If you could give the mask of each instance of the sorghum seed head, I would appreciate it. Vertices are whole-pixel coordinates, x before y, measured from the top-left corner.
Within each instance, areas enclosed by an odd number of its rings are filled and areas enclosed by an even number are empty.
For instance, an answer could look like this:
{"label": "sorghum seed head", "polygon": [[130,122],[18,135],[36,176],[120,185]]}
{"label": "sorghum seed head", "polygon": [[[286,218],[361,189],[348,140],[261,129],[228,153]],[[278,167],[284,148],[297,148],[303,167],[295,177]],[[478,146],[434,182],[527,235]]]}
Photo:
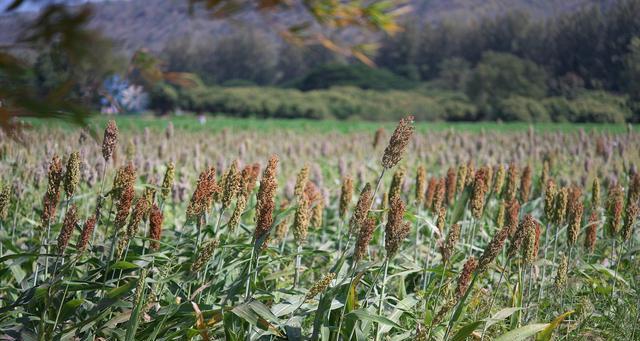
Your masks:
{"label": "sorghum seed head", "polygon": [[147,214],[149,208],[149,204],[147,200],[143,197],[139,197],[137,200],[131,215],[129,222],[127,226],[127,238],[131,238],[137,233],[140,223]]}
{"label": "sorghum seed head", "polygon": [[515,199],[518,190],[519,176],[519,170],[515,163],[511,163],[509,166],[508,173],[504,196],[507,200],[511,200]]}
{"label": "sorghum seed head", "polygon": [[358,232],[357,240],[354,252],[354,262],[356,263],[364,257],[367,252],[368,246],[370,242],[374,232],[376,225],[376,220],[372,217],[366,218]]}
{"label": "sorghum seed head", "polygon": [[405,171],[403,167],[399,167],[394,174],[389,188],[389,197],[392,198],[396,196],[400,196],[403,187]]}
{"label": "sorghum seed head", "polygon": [[483,252],[483,253],[479,260],[478,265],[478,272],[481,273],[485,271],[488,267],[494,260],[503,248],[505,241],[509,234],[509,230],[507,227],[503,227],[496,233]]}
{"label": "sorghum seed head", "polygon": [[470,186],[472,185],[475,178],[476,170],[474,164],[472,160],[467,161],[467,171],[465,179],[465,186]]}
{"label": "sorghum seed head", "polygon": [[540,224],[537,222],[536,221],[535,232],[535,239],[533,255],[535,259],[536,258],[538,257],[540,242],[540,238],[542,229]]}
{"label": "sorghum seed head", "polygon": [[102,146],[102,154],[105,161],[108,162],[111,158],[118,141],[118,129],[115,120],[110,120],[107,125],[104,134]]}
{"label": "sorghum seed head", "polygon": [[227,225],[229,229],[229,231],[235,231],[240,222],[241,216],[245,210],[247,201],[247,197],[243,195],[240,195],[236,201],[236,205]]}
{"label": "sorghum seed head", "polygon": [[117,170],[113,181],[113,185],[111,191],[111,195],[114,200],[120,200],[120,197],[123,193],[127,187],[133,187],[135,183],[136,177],[136,169],[132,161],[121,167]]}
{"label": "sorghum seed head", "polygon": [[554,222],[559,225],[562,225],[566,216],[566,214],[568,203],[569,192],[567,187],[563,187],[557,191],[555,200],[554,209]]}
{"label": "sorghum seed head", "polygon": [[308,200],[310,206],[315,203],[322,199],[322,193],[318,188],[315,183],[311,181],[307,181],[304,191],[303,196],[306,196]]}
{"label": "sorghum seed head", "polygon": [[465,263],[458,279],[457,286],[455,294],[456,300],[460,300],[465,294],[469,287],[470,282],[472,276],[478,265],[478,261],[472,255]]}
{"label": "sorghum seed head", "polygon": [[350,234],[359,234],[358,230],[360,229],[366,218],[370,208],[373,199],[371,185],[367,183],[361,192],[349,224],[349,230]]}
{"label": "sorghum seed head", "polygon": [[307,239],[308,229],[310,219],[309,204],[308,200],[306,196],[301,196],[295,213],[293,227],[292,225],[295,240],[298,245],[304,245]]}
{"label": "sorghum seed head", "polygon": [[446,208],[442,206],[438,212],[438,213],[436,221],[436,226],[441,233],[444,232],[446,221]]}
{"label": "sorghum seed head", "polygon": [[216,181],[216,169],[212,167],[201,173],[194,192],[191,198],[186,211],[187,221],[191,222],[195,221],[205,214],[206,211],[211,207],[214,194],[220,191],[220,189]]}
{"label": "sorghum seed head", "polygon": [[85,251],[96,224],[96,218],[95,216],[91,216],[90,218],[86,220],[81,233],[78,243],[77,248],[79,253],[81,253]]}
{"label": "sorghum seed head", "polygon": [[532,172],[531,168],[528,164],[524,169],[522,174],[520,188],[520,197],[523,203],[526,203],[529,199],[531,191],[532,177]]}
{"label": "sorghum seed head", "polygon": [[403,221],[405,209],[405,203],[398,197],[394,197],[390,199],[390,208],[387,217],[387,223],[385,227],[385,247],[387,254],[387,258],[390,259],[395,255],[402,243],[410,231],[410,224]]}
{"label": "sorghum seed head", "polygon": [[388,169],[393,167],[400,161],[405,150],[413,134],[414,130],[413,124],[414,120],[414,116],[408,116],[402,119],[401,119],[399,123],[391,137],[383,155],[382,162],[383,167]]}
{"label": "sorghum seed head", "polygon": [[80,155],[78,151],[71,153],[67,162],[65,175],[64,176],[64,181],[63,185],[65,193],[68,198],[72,197],[80,181]]}
{"label": "sorghum seed head", "polygon": [[624,196],[622,188],[618,185],[614,184],[609,188],[607,203],[607,207],[606,224],[607,230],[610,236],[615,237],[620,229],[621,225],[624,206],[623,202],[624,200],[623,196]]}
{"label": "sorghum seed head", "polygon": [[638,204],[638,201],[640,197],[640,173],[635,173],[632,177],[630,181],[629,186],[627,198],[627,203],[631,203],[632,202]]}
{"label": "sorghum seed head", "polygon": [[438,180],[433,198],[433,202],[432,211],[435,213],[439,212],[440,208],[443,206],[446,192],[446,182],[444,178],[442,178]]}
{"label": "sorghum seed head", "polygon": [[546,186],[547,182],[550,178],[550,167],[549,162],[548,160],[544,160],[540,179],[540,187],[542,187]]}
{"label": "sorghum seed head", "polygon": [[222,201],[221,199],[222,208],[225,209],[231,205],[232,198],[236,196],[240,189],[241,185],[241,179],[240,174],[238,168],[238,161],[234,160],[232,163],[225,176],[224,189],[222,193]]}
{"label": "sorghum seed head", "polygon": [[504,185],[505,180],[506,172],[505,168],[503,164],[499,164],[496,168],[493,186],[493,191],[497,197],[501,195]]}
{"label": "sorghum seed head", "polygon": [[385,130],[381,127],[377,129],[374,135],[373,146],[374,150],[382,141],[382,140]]}
{"label": "sorghum seed head", "polygon": [[144,188],[143,195],[144,200],[146,200],[148,205],[151,206],[155,201],[156,188],[151,186],[147,186]]}
{"label": "sorghum seed head", "polygon": [[260,163],[253,163],[255,164],[245,166],[241,173],[243,188],[244,195],[247,196],[252,192],[255,187],[258,177],[260,174]]}
{"label": "sorghum seed head", "polygon": [[456,191],[461,193],[464,189],[466,182],[466,178],[468,174],[468,172],[467,165],[463,163],[458,168],[457,172],[456,187]]}
{"label": "sorghum seed head", "polygon": [[424,166],[420,165],[417,169],[415,184],[415,197],[416,203],[418,206],[422,204],[423,201],[426,188],[426,170]]}
{"label": "sorghum seed head", "polygon": [[429,180],[428,186],[425,195],[424,205],[425,209],[431,209],[433,205],[433,201],[437,187],[438,187],[438,179],[432,176]]}
{"label": "sorghum seed head", "polygon": [[126,218],[128,217],[129,213],[133,200],[135,194],[133,186],[127,186],[124,191],[120,197],[116,206],[116,216],[114,220],[114,224],[116,228],[116,231],[120,230],[124,226],[126,222]]}
{"label": "sorghum seed head", "polygon": [[555,200],[557,192],[556,186],[553,180],[551,178],[546,182],[544,194],[545,195],[544,200],[544,208],[545,218],[547,222],[551,222],[554,220],[555,206]]}
{"label": "sorghum seed head", "polygon": [[311,299],[312,298],[325,291],[331,283],[336,276],[336,274],[332,272],[331,272],[326,275],[319,281],[314,284],[309,290],[307,294],[305,296],[305,300]]}
{"label": "sorghum seed head", "polygon": [[7,218],[11,193],[11,188],[9,184],[2,186],[0,183],[0,220],[4,220]]}
{"label": "sorghum seed head", "polygon": [[191,271],[195,273],[202,269],[206,263],[210,260],[215,250],[218,245],[218,240],[211,240],[204,245],[201,250],[191,267]]}
{"label": "sorghum seed head", "polygon": [[456,170],[452,167],[450,167],[447,172],[446,183],[446,193],[447,203],[448,205],[452,205],[454,201],[456,195],[457,177]]}
{"label": "sorghum seed head", "polygon": [[511,243],[510,247],[507,253],[509,258],[513,257],[521,248],[524,242],[530,227],[535,226],[535,222],[533,217],[529,214],[527,214],[518,225],[516,230],[510,241]]}
{"label": "sorghum seed head", "polygon": [[324,199],[322,198],[314,205],[312,209],[311,220],[310,225],[316,228],[317,228],[321,227],[323,222],[324,206]]}
{"label": "sorghum seed head", "polygon": [[569,206],[568,215],[567,240],[568,246],[573,246],[577,241],[581,226],[584,207],[582,201],[579,197],[574,200],[572,200]]}
{"label": "sorghum seed head", "polygon": [[163,214],[159,207],[154,203],[150,211],[149,217],[150,229],[150,236],[151,240],[150,247],[153,250],[158,250],[160,245],[159,241],[161,237],[163,220]]}
{"label": "sorghum seed head", "polygon": [[592,210],[586,230],[585,239],[585,248],[590,252],[594,252],[597,236],[597,230],[599,218],[596,210]]}
{"label": "sorghum seed head", "polygon": [[493,178],[493,168],[490,167],[490,166],[487,166],[483,167],[483,170],[485,178],[485,185],[487,188],[487,193],[490,190]]}
{"label": "sorghum seed head", "polygon": [[562,290],[565,288],[567,281],[568,263],[568,259],[566,255],[562,255],[558,267],[557,272],[554,283],[554,287],[558,290]]}
{"label": "sorghum seed head", "polygon": [[43,201],[42,224],[44,227],[55,217],[56,211],[60,196],[60,187],[62,179],[62,164],[60,158],[56,155],[54,155],[49,165],[48,174],[48,186]]}
{"label": "sorghum seed head", "polygon": [[444,243],[440,248],[441,253],[442,257],[444,263],[448,262],[454,250],[456,245],[460,238],[460,234],[461,228],[460,224],[456,223],[457,224],[452,225]]}
{"label": "sorghum seed head", "polygon": [[350,204],[353,196],[353,179],[348,176],[343,179],[341,190],[339,209],[339,215],[341,219],[345,218]]}
{"label": "sorghum seed head", "polygon": [[302,195],[306,186],[308,180],[309,174],[309,167],[306,163],[303,168],[300,171],[297,176],[294,190],[294,194],[299,200]]}
{"label": "sorghum seed head", "polygon": [[129,139],[129,140],[125,148],[125,154],[128,160],[133,160],[136,155],[136,146],[133,140],[134,139]]}
{"label": "sorghum seed head", "polygon": [[485,198],[487,191],[487,186],[485,180],[485,169],[483,168],[476,173],[474,182],[473,189],[470,201],[470,205],[472,216],[477,219],[481,218],[484,208],[485,202]]}
{"label": "sorghum seed head", "polygon": [[165,174],[163,179],[162,186],[161,195],[162,197],[165,202],[170,195],[172,190],[175,176],[175,166],[173,162],[168,162],[166,168]]}
{"label": "sorghum seed head", "polygon": [[272,155],[269,160],[266,168],[263,173],[257,197],[256,214],[256,228],[254,234],[254,241],[258,243],[265,239],[271,230],[273,223],[273,214],[275,207],[275,194],[277,186],[276,175],[277,167],[279,159],[276,155]]}
{"label": "sorghum seed head", "polygon": [[532,264],[534,262],[536,254],[536,236],[537,222],[532,219],[529,220],[525,219],[526,224],[524,227],[525,229],[524,234],[522,254],[523,258],[523,263],[526,265]]}
{"label": "sorghum seed head", "polygon": [[58,236],[57,242],[57,246],[59,254],[63,254],[68,244],[70,238],[77,224],[77,208],[75,204],[74,204],[69,207],[66,213],[64,218],[62,227]]}
{"label": "sorghum seed head", "polygon": [[640,211],[639,210],[638,201],[629,201],[626,207],[624,221],[623,226],[621,232],[622,237],[624,241],[628,241],[633,234],[633,229],[638,215]]}
{"label": "sorghum seed head", "polygon": [[506,203],[507,207],[507,213],[505,221],[505,225],[509,230],[509,237],[513,237],[516,231],[518,225],[519,217],[520,205],[517,200],[513,200]]}
{"label": "sorghum seed head", "polygon": [[600,183],[598,177],[595,177],[592,184],[592,192],[591,205],[592,209],[599,207],[600,203],[601,194],[600,193]]}

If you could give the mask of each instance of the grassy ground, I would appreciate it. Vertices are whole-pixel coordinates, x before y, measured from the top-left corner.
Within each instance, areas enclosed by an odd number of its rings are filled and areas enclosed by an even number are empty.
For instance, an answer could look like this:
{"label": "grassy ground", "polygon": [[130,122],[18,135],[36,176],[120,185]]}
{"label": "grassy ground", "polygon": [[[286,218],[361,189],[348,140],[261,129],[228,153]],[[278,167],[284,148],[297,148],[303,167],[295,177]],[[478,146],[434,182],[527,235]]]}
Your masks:
{"label": "grassy ground", "polygon": [[[321,121],[302,119],[266,119],[250,118],[244,119],[219,116],[207,116],[206,123],[201,123],[192,115],[157,118],[153,116],[121,116],[115,117],[119,127],[125,130],[144,127],[163,129],[167,126],[168,121],[172,121],[176,129],[184,129],[192,131],[218,131],[224,129],[253,130],[258,129],[264,132],[270,132],[283,129],[298,131],[329,132],[338,132],[345,133],[361,131],[372,131],[382,126],[390,131],[395,126],[395,122],[338,121],[332,120]],[[626,132],[630,125],[622,124],[603,124],[547,123],[532,124],[523,122],[514,123],[494,122],[417,122],[416,129],[420,132],[453,130],[458,131],[476,132],[485,131],[520,132],[528,130],[531,125],[536,132],[542,133],[554,131],[569,132],[575,132],[581,129],[587,131],[604,131],[612,133],[619,133]],[[57,121],[45,120],[29,120],[28,122],[35,126],[55,126],[70,127],[70,124]],[[103,127],[108,119],[114,118],[110,116],[96,116],[90,120],[92,126]],[[638,130],[638,126],[631,126],[634,131]]]}

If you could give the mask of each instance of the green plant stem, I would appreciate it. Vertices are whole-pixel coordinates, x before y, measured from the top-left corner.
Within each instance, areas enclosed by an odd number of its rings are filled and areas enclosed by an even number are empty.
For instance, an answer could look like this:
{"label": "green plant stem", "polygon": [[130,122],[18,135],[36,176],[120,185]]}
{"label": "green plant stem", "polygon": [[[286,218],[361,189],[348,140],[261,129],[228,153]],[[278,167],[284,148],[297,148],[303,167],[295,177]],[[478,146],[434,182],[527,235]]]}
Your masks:
{"label": "green plant stem", "polygon": [[293,288],[294,290],[298,287],[299,283],[300,277],[301,259],[302,245],[297,245],[297,248],[295,262],[295,268],[294,277]]}
{"label": "green plant stem", "polygon": [[[496,288],[495,288],[488,308],[489,318],[491,315],[491,310],[498,294],[499,292],[500,286],[505,275],[509,270],[510,268],[510,259],[506,259],[505,266],[501,272]],[[485,321],[483,329],[481,336],[481,341],[483,341],[487,330],[487,325],[488,321]]]}
{"label": "green plant stem", "polygon": [[[384,263],[384,272],[382,281],[381,286],[381,291],[378,306],[378,315],[381,316],[384,310],[385,293],[387,277],[388,273],[388,267],[390,259],[387,257]],[[382,324],[378,322],[377,327],[376,336],[376,340],[379,341],[382,335],[382,330],[381,332]]]}
{"label": "green plant stem", "polygon": [[250,297],[251,291],[250,289],[251,283],[250,284],[252,274],[252,270],[253,260],[255,256],[255,253],[256,247],[254,246],[251,251],[247,274],[246,275],[247,277],[245,291],[245,301],[248,301]]}

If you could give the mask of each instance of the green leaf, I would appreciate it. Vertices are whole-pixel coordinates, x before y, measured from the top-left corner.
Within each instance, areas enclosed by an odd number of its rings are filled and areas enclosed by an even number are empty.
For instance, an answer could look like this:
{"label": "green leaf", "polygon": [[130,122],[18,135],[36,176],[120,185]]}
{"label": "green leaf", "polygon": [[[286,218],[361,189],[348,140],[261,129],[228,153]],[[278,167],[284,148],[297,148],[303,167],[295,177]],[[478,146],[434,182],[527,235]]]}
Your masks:
{"label": "green leaf", "polygon": [[[271,323],[257,313],[253,308],[250,303],[242,304],[234,307],[231,311],[237,316],[248,322],[248,323],[268,332],[269,333],[278,336],[282,335]],[[272,313],[266,313],[260,308],[261,312],[268,316],[277,319]],[[259,304],[253,306],[259,307]]]}
{"label": "green leaf", "polygon": [[78,299],[74,299],[69,301],[64,304],[61,312],[60,321],[63,321],[74,313],[79,306],[83,303],[84,303],[84,299],[80,298]]}
{"label": "green leaf", "polygon": [[486,324],[485,328],[487,329],[494,324],[499,322],[510,316],[517,311],[521,310],[523,308],[517,307],[511,307],[509,308],[505,308],[499,311],[491,317],[486,319]]}
{"label": "green leaf", "polygon": [[9,267],[15,279],[18,283],[21,283],[22,281],[26,276],[26,272],[18,265],[14,265]]}
{"label": "green leaf", "polygon": [[248,304],[254,312],[264,319],[270,322],[279,324],[279,320],[266,305],[259,301],[252,301]]}
{"label": "green leaf", "polygon": [[118,261],[110,267],[113,270],[129,270],[138,268],[138,265],[135,264],[130,262],[124,261]]}
{"label": "green leaf", "polygon": [[[403,300],[398,302],[393,312],[389,316],[390,320],[397,323],[402,315],[404,313],[408,311],[420,301],[414,295],[410,295]],[[381,333],[387,333],[392,327],[388,325],[384,325],[381,329]]]}
{"label": "green leaf", "polygon": [[625,286],[629,286],[628,282],[618,273],[617,273],[613,270],[606,267],[600,264],[591,264],[592,267],[599,272],[608,276],[611,278],[623,283]]}
{"label": "green leaf", "polygon": [[461,328],[454,336],[451,340],[454,341],[461,341],[466,340],[467,337],[472,334],[483,321],[475,321],[473,322],[468,324]]}
{"label": "green leaf", "polygon": [[370,321],[390,326],[402,330],[406,330],[395,322],[385,317],[378,315],[372,314],[367,311],[362,309],[358,309],[351,312],[344,317],[355,315],[358,319],[366,321]]}
{"label": "green leaf", "polygon": [[576,312],[572,310],[564,313],[555,318],[549,325],[549,326],[542,331],[536,338],[537,341],[546,341],[551,340],[554,331],[566,317]]}
{"label": "green leaf", "polygon": [[133,341],[139,324],[141,310],[145,302],[145,282],[147,275],[147,269],[145,268],[140,272],[137,285],[136,293],[134,298],[137,302],[134,301],[135,306],[133,308],[132,314],[127,327],[125,341]]}
{"label": "green leaf", "polygon": [[547,323],[532,324],[515,329],[508,332],[502,335],[495,339],[495,341],[515,341],[524,340],[547,328],[551,324]]}

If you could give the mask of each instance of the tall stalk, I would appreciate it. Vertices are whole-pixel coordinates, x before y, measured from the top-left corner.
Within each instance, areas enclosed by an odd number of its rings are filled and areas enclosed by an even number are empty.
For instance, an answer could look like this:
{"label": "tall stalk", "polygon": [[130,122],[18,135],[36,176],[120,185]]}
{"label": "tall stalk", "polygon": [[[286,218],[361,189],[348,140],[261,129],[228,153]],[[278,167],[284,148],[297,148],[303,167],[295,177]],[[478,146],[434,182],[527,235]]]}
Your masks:
{"label": "tall stalk", "polygon": [[[384,262],[384,266],[383,277],[381,285],[381,291],[378,304],[378,316],[382,316],[384,306],[385,294],[386,285],[388,272],[389,258],[387,257]],[[376,341],[379,341],[381,337],[382,331],[381,332],[382,325],[379,321],[377,325],[376,337]]]}

